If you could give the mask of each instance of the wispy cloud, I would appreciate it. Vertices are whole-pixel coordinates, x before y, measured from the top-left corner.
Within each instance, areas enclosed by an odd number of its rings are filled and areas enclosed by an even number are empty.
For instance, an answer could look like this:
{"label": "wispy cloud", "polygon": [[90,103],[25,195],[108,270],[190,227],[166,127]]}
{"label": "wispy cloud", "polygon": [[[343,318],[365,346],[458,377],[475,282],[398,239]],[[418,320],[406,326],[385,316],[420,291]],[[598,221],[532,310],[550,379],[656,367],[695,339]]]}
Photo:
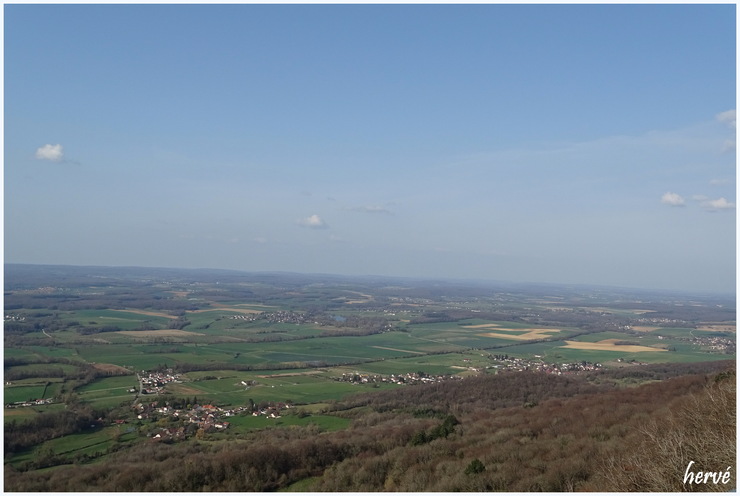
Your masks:
{"label": "wispy cloud", "polygon": [[709,181],[709,184],[713,186],[717,186],[731,183],[729,179],[713,179]]}
{"label": "wispy cloud", "polygon": [[731,109],[733,110],[728,110],[720,113],[716,115],[716,119],[720,122],[724,123],[728,125],[733,128],[737,127],[736,126],[736,109]]}
{"label": "wispy cloud", "polygon": [[314,214],[310,216],[299,220],[298,224],[304,227],[315,229],[325,229],[329,227],[322,218],[318,214]]}
{"label": "wispy cloud", "polygon": [[376,205],[368,205],[364,206],[350,207],[347,210],[358,212],[368,213],[372,213],[385,214],[393,215],[393,212],[389,209],[385,207]]}
{"label": "wispy cloud", "polygon": [[723,153],[732,152],[736,149],[736,141],[733,139],[729,139],[724,141],[723,145],[721,150]]}
{"label": "wispy cloud", "polygon": [[735,208],[735,204],[728,201],[725,197],[721,197],[714,200],[706,200],[701,203],[701,206],[709,211],[730,210]]}
{"label": "wispy cloud", "polygon": [[[718,121],[725,124],[734,130],[736,129],[736,110],[732,109],[719,113],[715,117]],[[733,152],[736,148],[736,139],[734,135],[729,139],[725,140],[722,148],[722,152]]]}
{"label": "wispy cloud", "polygon": [[47,160],[55,162],[61,162],[64,157],[62,144],[50,145],[52,144],[46,144],[36,150],[35,157],[40,160]]}
{"label": "wispy cloud", "polygon": [[685,201],[683,197],[676,193],[671,192],[667,192],[662,195],[661,200],[662,203],[667,205],[674,206],[685,206]]}

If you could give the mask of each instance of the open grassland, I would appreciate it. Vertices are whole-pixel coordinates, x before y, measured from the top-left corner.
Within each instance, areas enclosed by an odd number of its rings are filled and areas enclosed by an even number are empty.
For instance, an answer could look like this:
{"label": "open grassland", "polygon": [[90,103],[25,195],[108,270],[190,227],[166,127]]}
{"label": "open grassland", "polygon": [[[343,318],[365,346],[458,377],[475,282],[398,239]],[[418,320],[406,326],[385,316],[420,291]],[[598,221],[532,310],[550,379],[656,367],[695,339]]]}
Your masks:
{"label": "open grassland", "polygon": [[[218,378],[196,380],[179,384],[169,384],[166,391],[176,396],[196,396],[198,400],[233,406],[248,405],[250,399],[257,403],[264,401],[273,401],[292,402],[298,404],[307,404],[330,400],[338,400],[350,394],[365,390],[371,390],[369,386],[359,386],[337,381],[329,374],[296,376],[286,377],[279,374],[274,376],[230,371],[220,371]],[[249,386],[243,386],[242,381],[254,384]]]}
{"label": "open grassland", "polygon": [[29,346],[25,349],[31,354],[31,358],[43,360],[45,357],[58,358],[75,358],[78,354],[76,349],[72,347],[58,346]]}
{"label": "open grassland", "polygon": [[134,393],[128,392],[132,389],[138,392],[139,385],[135,375],[127,376],[104,378],[97,379],[93,382],[78,389],[78,392],[82,400],[97,406],[115,406],[134,399]]}
{"label": "open grassland", "polygon": [[63,318],[70,323],[75,322],[83,326],[114,326],[126,330],[141,328],[143,326],[165,326],[172,317],[160,312],[153,312],[137,310],[118,310],[104,309],[102,310],[81,310],[65,313]]}
{"label": "open grassland", "polygon": [[128,389],[134,387],[138,390],[138,381],[135,375],[128,376],[124,376],[100,378],[89,384],[81,387],[77,390],[82,394],[93,393],[106,393],[112,391],[118,391]]}
{"label": "open grassland", "polygon": [[348,427],[351,421],[347,419],[329,415],[312,414],[304,417],[296,415],[294,411],[279,418],[269,418],[265,416],[239,415],[240,416],[230,417],[230,424],[229,431],[223,434],[228,436],[232,432],[242,432],[252,430],[268,428],[298,426],[306,426],[315,425],[322,431],[334,431],[344,429]]}
{"label": "open grassland", "polygon": [[498,344],[505,344],[508,340],[499,338],[481,336],[480,332],[449,323],[441,323],[439,324],[416,324],[408,326],[407,340],[415,349],[429,353],[452,352],[460,352],[472,348],[482,348]]}
{"label": "open grassland", "polygon": [[52,404],[40,405],[35,405],[27,407],[22,407],[4,408],[4,414],[5,418],[4,421],[6,424],[15,420],[16,422],[35,417],[37,414],[45,412],[52,412],[66,409],[66,405],[62,403],[50,403]]}
{"label": "open grassland", "polygon": [[[62,377],[65,374],[70,374],[77,371],[78,367],[72,364],[62,363],[33,363],[24,365],[16,365],[5,367],[5,374],[6,378],[15,376],[32,377],[36,377],[40,378],[52,376]],[[29,355],[28,358],[33,358],[33,355]]]}
{"label": "open grassland", "polygon": [[423,372],[430,375],[465,375],[473,368],[481,369],[491,364],[486,354],[468,352],[464,353],[453,353],[433,355],[423,355],[384,360],[349,366],[335,367],[337,375],[344,373],[350,374],[355,372],[388,376],[393,375],[401,375],[411,372]]}
{"label": "open grassland", "polygon": [[4,397],[3,399],[5,404],[27,401],[32,401],[38,399],[43,399],[45,396],[44,392],[47,390],[46,383],[38,383],[34,384],[9,386],[5,386],[4,391]]}

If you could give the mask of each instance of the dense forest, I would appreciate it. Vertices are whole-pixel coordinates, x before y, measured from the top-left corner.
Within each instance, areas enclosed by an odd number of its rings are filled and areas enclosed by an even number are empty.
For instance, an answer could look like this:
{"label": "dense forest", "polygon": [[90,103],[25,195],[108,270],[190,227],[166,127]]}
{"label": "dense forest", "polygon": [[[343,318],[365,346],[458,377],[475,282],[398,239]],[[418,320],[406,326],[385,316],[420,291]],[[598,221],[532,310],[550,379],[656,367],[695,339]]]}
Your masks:
{"label": "dense forest", "polygon": [[[729,362],[645,366],[636,377],[620,369],[566,377],[529,372],[477,376],[459,381],[363,394],[330,405],[332,413],[353,419],[348,429],[323,433],[317,426],[274,428],[245,433],[228,440],[216,437],[171,444],[148,442],[111,455],[100,463],[64,465],[41,471],[24,471],[5,465],[5,490],[14,491],[268,491],[284,489],[295,491],[607,491],[682,491],[727,490],[736,487],[736,390],[735,363]],[[691,461],[696,471],[731,472],[728,484],[684,483],[684,474]],[[87,421],[98,413],[81,408],[77,415],[65,414],[47,428],[74,429],[77,421]]]}

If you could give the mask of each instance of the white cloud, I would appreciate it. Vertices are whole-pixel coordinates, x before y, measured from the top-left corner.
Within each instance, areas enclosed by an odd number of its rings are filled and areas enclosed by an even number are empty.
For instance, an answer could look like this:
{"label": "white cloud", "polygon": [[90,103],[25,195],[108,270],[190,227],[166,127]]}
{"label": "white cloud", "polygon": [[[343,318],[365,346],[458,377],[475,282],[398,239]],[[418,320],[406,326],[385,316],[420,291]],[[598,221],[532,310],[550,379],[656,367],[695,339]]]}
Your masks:
{"label": "white cloud", "polygon": [[723,153],[731,152],[735,150],[736,148],[736,141],[733,139],[727,139],[723,144],[721,151]]}
{"label": "white cloud", "polygon": [[[734,130],[736,127],[736,110],[732,109],[719,113],[714,117],[720,122],[726,124]],[[736,140],[734,136],[730,139],[726,140],[725,141],[722,148],[723,153],[735,151],[736,147]]]}
{"label": "white cloud", "polygon": [[51,161],[58,162],[62,161],[63,157],[63,149],[62,145],[58,144],[55,145],[47,144],[36,150],[35,157],[40,160],[47,160]]}
{"label": "white cloud", "polygon": [[731,182],[727,179],[713,179],[709,181],[709,184],[713,186],[728,184]]}
{"label": "white cloud", "polygon": [[318,215],[314,214],[306,218],[298,220],[299,225],[310,228],[315,229],[324,229],[329,227]]}
{"label": "white cloud", "polygon": [[725,210],[734,209],[736,204],[729,202],[725,197],[721,197],[715,200],[709,200],[702,202],[701,206],[705,208],[710,211]]}
{"label": "white cloud", "polygon": [[724,123],[728,124],[730,127],[735,128],[736,126],[736,109],[731,109],[733,110],[728,110],[720,113],[715,116],[718,121]]}
{"label": "white cloud", "polygon": [[685,199],[676,193],[670,192],[666,192],[661,198],[661,202],[668,205],[673,206],[685,206]]}

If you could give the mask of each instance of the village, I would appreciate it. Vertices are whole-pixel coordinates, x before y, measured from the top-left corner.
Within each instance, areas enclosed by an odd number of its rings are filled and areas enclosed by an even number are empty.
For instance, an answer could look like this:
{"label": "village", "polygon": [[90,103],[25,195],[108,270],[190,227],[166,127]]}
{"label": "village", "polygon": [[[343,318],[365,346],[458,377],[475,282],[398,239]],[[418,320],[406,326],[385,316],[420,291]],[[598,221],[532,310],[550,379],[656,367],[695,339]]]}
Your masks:
{"label": "village", "polygon": [[[265,402],[258,405],[251,402],[250,406],[241,406],[233,408],[225,408],[209,404],[188,404],[181,408],[168,402],[153,401],[153,402],[139,402],[133,406],[138,421],[147,421],[153,424],[153,428],[148,429],[147,436],[154,441],[171,441],[184,439],[200,432],[205,433],[223,431],[231,426],[229,418],[239,415],[263,416],[270,419],[280,419],[284,410],[293,408],[292,404],[281,402]],[[113,422],[120,425],[129,422],[123,419],[118,419]]]}
{"label": "village", "polygon": [[[171,369],[167,369],[165,372],[154,371],[150,372],[144,371],[137,375],[140,385],[140,390],[141,394],[157,394],[163,391],[165,386],[170,383],[177,383],[182,382],[180,374],[175,374]],[[136,390],[137,389],[133,388],[128,391],[135,394]]]}
{"label": "village", "polygon": [[535,371],[558,375],[564,375],[587,371],[597,370],[602,368],[602,364],[583,361],[579,362],[555,364],[542,361],[540,356],[535,355],[535,360],[524,359],[507,355],[492,355],[491,359],[504,363],[488,366],[487,368],[493,368],[498,370],[517,371]]}
{"label": "village", "polygon": [[[54,403],[54,398],[47,398],[45,399],[41,399],[31,400],[19,402],[9,403],[4,405],[5,408],[12,408],[29,407],[46,405]],[[10,385],[10,382],[6,382],[6,385]]]}
{"label": "village", "polygon": [[727,338],[714,336],[706,337],[698,337],[694,336],[690,341],[692,343],[703,347],[707,350],[715,353],[730,354],[734,354],[736,351],[736,344],[734,340]]}
{"label": "village", "polygon": [[356,372],[351,374],[343,373],[341,377],[334,378],[338,381],[356,384],[370,384],[385,383],[409,385],[438,383],[450,380],[458,380],[463,379],[459,376],[447,375],[428,375],[422,372],[416,372],[404,374],[393,374],[389,375],[373,374],[365,374]]}

